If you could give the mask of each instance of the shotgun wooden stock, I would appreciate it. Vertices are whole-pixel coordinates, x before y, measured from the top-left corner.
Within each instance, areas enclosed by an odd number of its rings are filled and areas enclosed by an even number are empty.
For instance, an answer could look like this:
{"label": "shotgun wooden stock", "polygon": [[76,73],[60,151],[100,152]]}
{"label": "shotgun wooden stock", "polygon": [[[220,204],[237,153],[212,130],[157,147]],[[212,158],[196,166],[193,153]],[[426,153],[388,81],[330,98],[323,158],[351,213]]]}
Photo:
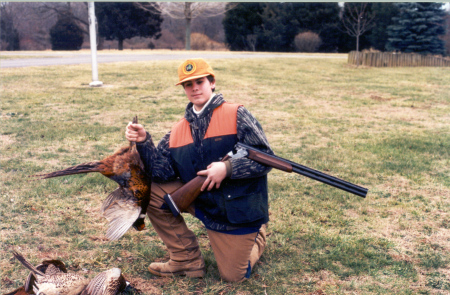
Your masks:
{"label": "shotgun wooden stock", "polygon": [[205,176],[198,176],[193,179],[181,187],[171,194],[165,194],[164,198],[166,202],[169,206],[172,212],[176,216],[183,212],[187,210],[190,205],[198,196],[201,192],[201,188],[206,178]]}
{"label": "shotgun wooden stock", "polygon": [[[197,176],[175,191],[171,194],[167,194],[164,196],[164,200],[170,208],[172,212],[177,217],[181,212],[185,212],[187,209],[198,196],[201,192],[201,188],[203,184],[207,177],[203,176]],[[224,162],[230,158],[227,154],[221,161]]]}

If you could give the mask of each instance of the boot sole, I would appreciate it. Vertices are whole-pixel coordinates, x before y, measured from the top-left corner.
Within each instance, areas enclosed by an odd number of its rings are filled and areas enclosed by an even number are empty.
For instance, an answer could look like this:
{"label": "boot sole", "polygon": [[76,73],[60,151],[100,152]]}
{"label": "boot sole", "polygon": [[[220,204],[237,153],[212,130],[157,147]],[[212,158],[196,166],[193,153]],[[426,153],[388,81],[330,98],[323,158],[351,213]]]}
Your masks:
{"label": "boot sole", "polygon": [[203,278],[205,274],[205,270],[201,269],[197,270],[190,270],[175,272],[160,272],[148,267],[149,272],[155,275],[160,276],[166,277],[171,276],[184,276],[192,278]]}

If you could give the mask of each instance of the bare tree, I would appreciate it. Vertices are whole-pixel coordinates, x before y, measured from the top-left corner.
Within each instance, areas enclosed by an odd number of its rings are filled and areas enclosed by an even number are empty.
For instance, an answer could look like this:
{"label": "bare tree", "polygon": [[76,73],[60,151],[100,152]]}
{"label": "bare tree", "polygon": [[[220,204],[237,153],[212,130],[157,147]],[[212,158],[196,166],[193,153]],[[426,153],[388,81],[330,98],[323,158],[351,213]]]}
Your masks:
{"label": "bare tree", "polygon": [[9,7],[12,14],[14,24],[19,33],[20,39],[20,48],[23,50],[37,50],[46,49],[49,44],[49,35],[48,33],[51,26],[56,22],[56,18],[54,19],[43,18],[38,15],[36,11],[37,7],[42,3],[34,2],[8,2],[4,4]]}
{"label": "bare tree", "polygon": [[209,17],[205,18],[201,16],[193,20],[191,26],[191,32],[197,32],[206,35],[211,39],[215,41],[223,43],[225,40],[225,35],[222,22],[226,14],[221,14],[217,16]]}
{"label": "bare tree", "polygon": [[356,51],[359,51],[359,40],[360,36],[364,34],[368,30],[374,26],[374,22],[373,22],[375,15],[368,12],[367,5],[369,3],[345,3],[341,20],[347,34],[351,36],[356,37]]}
{"label": "bare tree", "polygon": [[186,38],[185,39],[185,49],[190,51],[191,47],[191,43],[190,39],[191,35],[191,21],[198,17],[213,17],[222,14],[226,13],[226,2],[156,2],[150,2],[146,3],[135,3],[143,9],[149,9],[149,7],[155,7],[160,10],[162,15],[175,19],[184,19],[185,21]]}
{"label": "bare tree", "polygon": [[71,19],[75,21],[85,35],[89,35],[89,23],[87,10],[88,10],[87,2],[43,2],[35,8],[36,14],[43,18],[59,18],[66,15],[70,15]]}
{"label": "bare tree", "polygon": [[23,50],[40,50],[48,48],[50,44],[50,39],[49,32],[51,27],[56,23],[58,19],[64,15],[70,14],[72,18],[83,31],[87,38],[88,34],[88,26],[87,7],[86,3],[78,2],[16,2],[2,2],[2,6],[7,6],[13,18],[13,23],[19,34],[20,40],[20,48]]}
{"label": "bare tree", "polygon": [[257,34],[250,34],[246,36],[245,40],[249,45],[252,50],[252,51],[256,51]]}

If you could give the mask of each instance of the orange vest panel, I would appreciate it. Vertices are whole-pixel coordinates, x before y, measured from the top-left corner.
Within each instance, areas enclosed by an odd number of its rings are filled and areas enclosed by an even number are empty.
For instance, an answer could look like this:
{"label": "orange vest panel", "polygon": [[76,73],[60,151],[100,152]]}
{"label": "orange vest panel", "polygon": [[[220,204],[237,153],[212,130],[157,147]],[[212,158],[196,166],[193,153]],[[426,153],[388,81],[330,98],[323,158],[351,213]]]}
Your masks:
{"label": "orange vest panel", "polygon": [[212,116],[211,121],[205,135],[205,139],[220,136],[237,134],[237,110],[241,105],[237,104],[225,103],[219,107],[214,110]]}
{"label": "orange vest panel", "polygon": [[[237,134],[237,110],[241,104],[223,103],[222,105],[216,108],[213,112],[211,120],[205,135],[204,139],[226,135],[230,135]],[[193,140],[190,128],[189,123],[184,117],[174,125],[171,132],[169,143],[169,148],[175,148],[187,145],[193,143]]]}
{"label": "orange vest panel", "polygon": [[169,148],[175,148],[187,145],[193,143],[193,140],[190,128],[188,121],[184,118],[183,118],[175,124],[172,129],[169,141]]}

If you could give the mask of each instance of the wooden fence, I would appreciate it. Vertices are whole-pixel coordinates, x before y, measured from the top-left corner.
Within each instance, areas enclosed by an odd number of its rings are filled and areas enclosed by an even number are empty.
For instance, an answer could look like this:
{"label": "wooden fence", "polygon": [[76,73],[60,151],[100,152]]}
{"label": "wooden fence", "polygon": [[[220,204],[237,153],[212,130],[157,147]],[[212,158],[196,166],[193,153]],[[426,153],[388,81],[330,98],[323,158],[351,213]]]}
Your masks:
{"label": "wooden fence", "polygon": [[445,58],[441,56],[423,55],[412,53],[403,53],[381,52],[364,52],[351,51],[348,55],[348,64],[376,67],[446,67],[450,66],[450,58],[448,57]]}

